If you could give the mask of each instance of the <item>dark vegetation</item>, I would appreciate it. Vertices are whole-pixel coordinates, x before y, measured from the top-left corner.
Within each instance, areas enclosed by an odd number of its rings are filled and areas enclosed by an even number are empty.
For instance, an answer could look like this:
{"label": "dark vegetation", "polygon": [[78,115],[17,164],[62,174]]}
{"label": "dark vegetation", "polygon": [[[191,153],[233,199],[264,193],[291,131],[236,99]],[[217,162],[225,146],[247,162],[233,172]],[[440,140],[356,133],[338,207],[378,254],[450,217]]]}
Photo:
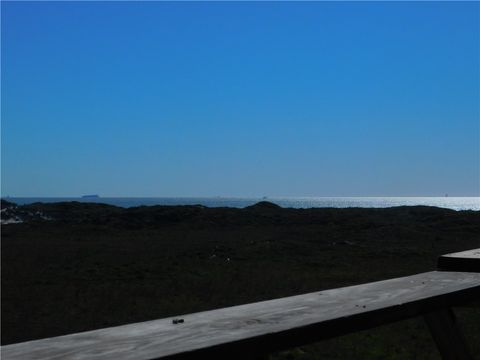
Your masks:
{"label": "dark vegetation", "polygon": [[[2,200],[2,208],[9,207],[8,216],[38,214],[21,223],[2,226],[2,344],[6,344],[111,326],[178,315],[187,313],[384,279],[435,270],[437,255],[480,247],[480,212],[451,210],[422,206],[379,209],[352,208],[288,209],[264,202],[244,209],[192,206],[159,206],[124,208],[106,205],[73,202],[65,203],[35,204],[17,207]],[[292,359],[438,359],[439,355],[422,319],[413,319],[275,354],[273,358]],[[480,354],[480,304],[456,310],[473,353]]]}

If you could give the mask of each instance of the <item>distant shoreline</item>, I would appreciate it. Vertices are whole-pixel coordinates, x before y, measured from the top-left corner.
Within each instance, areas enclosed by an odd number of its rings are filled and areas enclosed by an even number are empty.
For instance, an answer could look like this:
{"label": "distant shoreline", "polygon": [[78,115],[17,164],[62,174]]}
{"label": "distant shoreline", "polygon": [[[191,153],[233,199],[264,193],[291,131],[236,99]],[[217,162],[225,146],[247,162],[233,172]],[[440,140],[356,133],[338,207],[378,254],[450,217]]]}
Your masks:
{"label": "distant shoreline", "polygon": [[40,221],[65,221],[75,223],[91,223],[96,224],[101,223],[105,224],[131,222],[134,218],[138,226],[148,226],[158,223],[182,222],[192,218],[202,219],[205,215],[212,216],[222,224],[224,215],[231,218],[226,222],[249,221],[251,215],[271,216],[284,217],[286,222],[290,222],[292,217],[310,215],[314,216],[323,213],[331,212],[356,213],[364,215],[379,212],[399,213],[410,212],[432,212],[436,213],[469,212],[480,213],[480,210],[456,210],[428,205],[403,205],[387,207],[315,207],[305,208],[283,207],[279,204],[268,201],[257,201],[244,207],[220,206],[206,206],[199,203],[174,205],[146,205],[126,207],[99,202],[83,201],[39,202],[23,205],[2,199],[1,204],[1,224],[4,225],[35,222]]}
{"label": "distant shoreline", "polygon": [[384,208],[402,206],[431,206],[457,210],[480,210],[480,197],[6,197],[5,200],[13,202],[19,205],[31,204],[36,202],[49,203],[74,201],[99,203],[127,208],[131,207],[161,205],[167,206],[198,205],[209,207],[222,207],[245,208],[261,201],[268,201],[285,208],[347,208],[351,207],[370,208]]}

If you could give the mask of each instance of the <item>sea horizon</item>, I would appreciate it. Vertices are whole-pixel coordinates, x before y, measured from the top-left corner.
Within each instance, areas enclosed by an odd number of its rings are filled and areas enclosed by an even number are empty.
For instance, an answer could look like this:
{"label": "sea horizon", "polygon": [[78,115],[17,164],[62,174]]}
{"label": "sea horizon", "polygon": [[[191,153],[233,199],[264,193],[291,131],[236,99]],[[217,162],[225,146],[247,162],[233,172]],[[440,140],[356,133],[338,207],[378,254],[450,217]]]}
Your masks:
{"label": "sea horizon", "polygon": [[480,211],[480,196],[446,196],[442,197],[428,196],[321,196],[310,197],[308,196],[256,197],[215,196],[211,197],[138,197],[81,197],[18,197],[4,196],[3,199],[22,205],[38,202],[57,202],[72,201],[107,204],[122,207],[150,206],[159,205],[170,206],[193,205],[200,205],[210,207],[226,207],[243,208],[262,201],[268,201],[286,208],[324,208],[328,207],[339,208],[359,207],[364,208],[383,208],[401,206],[432,206],[457,210],[471,210]]}

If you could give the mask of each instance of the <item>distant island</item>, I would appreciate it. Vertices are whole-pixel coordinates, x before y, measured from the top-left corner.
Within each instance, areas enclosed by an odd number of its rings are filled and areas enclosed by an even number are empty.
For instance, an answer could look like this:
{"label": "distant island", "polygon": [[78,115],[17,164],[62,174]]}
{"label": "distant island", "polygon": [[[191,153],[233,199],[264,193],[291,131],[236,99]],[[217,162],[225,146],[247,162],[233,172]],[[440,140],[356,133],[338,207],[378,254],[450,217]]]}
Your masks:
{"label": "distant island", "polygon": [[84,195],[80,197],[82,198],[97,198],[101,197],[97,194],[92,194],[90,195]]}

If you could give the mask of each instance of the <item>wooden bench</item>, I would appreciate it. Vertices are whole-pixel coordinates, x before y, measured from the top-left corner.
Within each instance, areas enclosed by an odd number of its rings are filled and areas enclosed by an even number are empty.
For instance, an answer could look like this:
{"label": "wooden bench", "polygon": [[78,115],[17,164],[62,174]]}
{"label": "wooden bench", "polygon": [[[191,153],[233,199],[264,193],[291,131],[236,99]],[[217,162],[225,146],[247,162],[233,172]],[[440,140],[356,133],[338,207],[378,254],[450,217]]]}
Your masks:
{"label": "wooden bench", "polygon": [[3,360],[54,359],[168,359],[212,358],[223,359],[260,357],[269,353],[417,316],[424,316],[445,359],[470,359],[460,331],[456,325],[451,307],[480,298],[480,273],[434,271],[405,277],[341,288],[180,316],[182,322],[173,323],[172,318],[144,322],[4,346],[1,350]]}
{"label": "wooden bench", "polygon": [[480,272],[480,248],[466,251],[448,254],[440,256],[438,259],[437,265],[438,269],[448,271],[461,271]]}

